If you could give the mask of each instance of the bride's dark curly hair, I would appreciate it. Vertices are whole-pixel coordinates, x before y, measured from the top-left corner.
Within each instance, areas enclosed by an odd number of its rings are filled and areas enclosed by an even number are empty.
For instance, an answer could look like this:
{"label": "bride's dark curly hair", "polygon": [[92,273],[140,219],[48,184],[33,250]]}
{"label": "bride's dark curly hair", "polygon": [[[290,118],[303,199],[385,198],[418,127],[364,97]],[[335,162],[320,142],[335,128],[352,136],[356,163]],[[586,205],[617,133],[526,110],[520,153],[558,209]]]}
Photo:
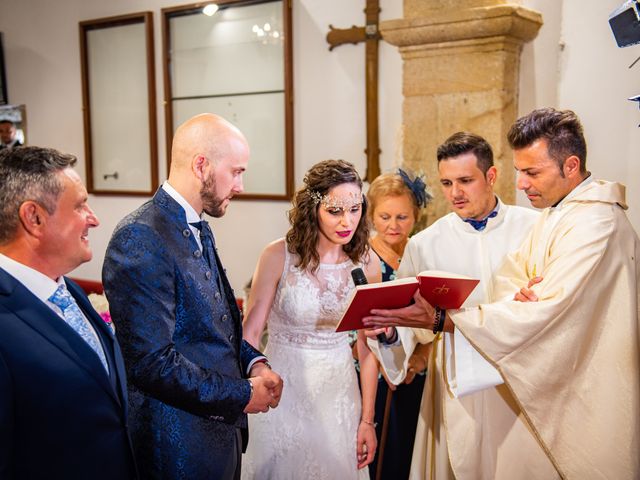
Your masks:
{"label": "bride's dark curly hair", "polygon": [[[354,183],[362,190],[362,180],[352,164],[342,160],[325,160],[314,165],[306,174],[304,180],[304,187],[297,191],[293,200],[293,207],[288,213],[288,217],[291,227],[285,236],[289,252],[299,256],[300,261],[297,267],[303,270],[308,269],[312,272],[316,272],[320,262],[317,246],[319,235],[319,229],[318,210],[322,204],[318,200],[319,196],[324,196],[335,186],[347,183]],[[362,215],[355,232],[349,243],[343,246],[343,250],[354,263],[368,260],[369,248],[368,244],[369,232],[369,222],[367,214],[367,199],[363,196]]]}

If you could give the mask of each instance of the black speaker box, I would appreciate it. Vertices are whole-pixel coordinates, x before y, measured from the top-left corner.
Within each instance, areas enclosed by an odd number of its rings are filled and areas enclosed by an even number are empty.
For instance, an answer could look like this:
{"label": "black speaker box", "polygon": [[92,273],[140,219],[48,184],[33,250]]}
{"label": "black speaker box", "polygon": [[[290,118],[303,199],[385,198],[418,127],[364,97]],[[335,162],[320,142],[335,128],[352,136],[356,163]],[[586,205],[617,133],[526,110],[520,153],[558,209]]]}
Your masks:
{"label": "black speaker box", "polygon": [[640,43],[640,3],[636,0],[629,0],[616,9],[609,17],[609,23],[618,46],[624,47]]}

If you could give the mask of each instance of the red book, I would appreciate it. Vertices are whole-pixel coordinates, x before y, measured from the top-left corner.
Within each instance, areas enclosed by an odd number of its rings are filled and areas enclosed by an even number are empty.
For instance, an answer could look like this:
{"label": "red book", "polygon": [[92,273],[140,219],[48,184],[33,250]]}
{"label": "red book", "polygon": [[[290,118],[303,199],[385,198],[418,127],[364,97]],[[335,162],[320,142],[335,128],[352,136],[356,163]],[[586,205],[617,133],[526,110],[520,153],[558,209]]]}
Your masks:
{"label": "red book", "polygon": [[351,295],[350,301],[335,332],[363,329],[362,318],[369,315],[371,309],[393,309],[405,307],[411,304],[415,292],[419,287],[421,295],[432,305],[447,309],[459,309],[480,281],[469,277],[446,272],[433,270],[421,272],[416,278],[407,278],[384,282],[357,286]]}

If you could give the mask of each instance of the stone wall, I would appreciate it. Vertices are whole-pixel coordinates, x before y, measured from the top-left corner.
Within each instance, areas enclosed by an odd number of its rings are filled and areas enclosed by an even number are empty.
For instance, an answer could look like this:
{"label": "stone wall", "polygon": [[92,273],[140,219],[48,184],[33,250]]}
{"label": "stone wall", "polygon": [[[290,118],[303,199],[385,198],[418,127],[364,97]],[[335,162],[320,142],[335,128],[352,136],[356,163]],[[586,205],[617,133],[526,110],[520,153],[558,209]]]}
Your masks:
{"label": "stone wall", "polygon": [[[495,190],[505,203],[515,203],[514,171],[506,134],[517,115],[519,62],[522,44],[535,38],[542,23],[541,15],[523,7],[499,1],[405,0],[403,19],[385,21],[381,25],[381,32],[384,40],[398,47],[403,60],[403,165],[413,170],[425,173],[432,192],[439,189],[436,155],[437,146],[456,131],[466,130],[484,136],[492,145],[499,176]],[[426,223],[431,224],[450,210],[447,203],[439,194],[428,207]]]}

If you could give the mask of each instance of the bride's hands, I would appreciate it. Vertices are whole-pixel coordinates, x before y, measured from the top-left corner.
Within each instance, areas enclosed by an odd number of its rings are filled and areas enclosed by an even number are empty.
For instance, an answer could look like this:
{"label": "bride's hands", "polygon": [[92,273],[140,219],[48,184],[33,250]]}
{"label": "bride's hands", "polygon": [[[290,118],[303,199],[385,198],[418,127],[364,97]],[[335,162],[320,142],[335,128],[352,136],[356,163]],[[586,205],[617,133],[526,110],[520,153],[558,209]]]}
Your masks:
{"label": "bride's hands", "polygon": [[361,421],[358,428],[357,437],[357,455],[358,469],[363,468],[371,463],[375,456],[377,445],[377,440],[375,427],[372,423]]}

